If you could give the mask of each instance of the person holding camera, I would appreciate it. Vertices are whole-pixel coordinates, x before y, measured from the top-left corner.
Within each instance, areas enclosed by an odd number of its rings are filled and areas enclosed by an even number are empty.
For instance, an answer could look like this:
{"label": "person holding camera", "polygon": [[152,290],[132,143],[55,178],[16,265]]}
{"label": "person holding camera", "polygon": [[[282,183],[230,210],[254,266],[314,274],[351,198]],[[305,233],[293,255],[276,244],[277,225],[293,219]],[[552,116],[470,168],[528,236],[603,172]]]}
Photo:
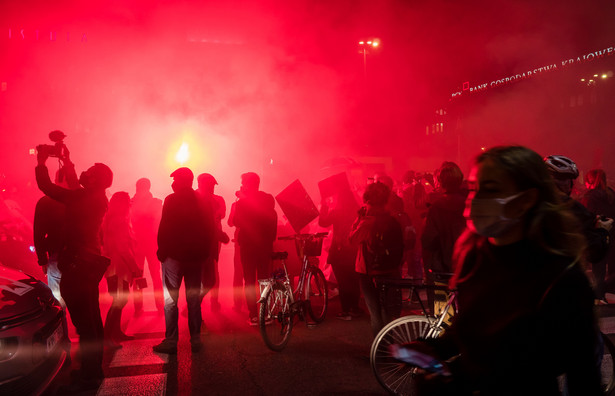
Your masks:
{"label": "person holding camera", "polygon": [[[45,195],[38,200],[35,209],[33,223],[33,240],[38,262],[47,278],[47,284],[52,291],[56,299],[65,307],[65,303],[61,296],[60,289],[61,272],[58,267],[58,260],[60,252],[64,245],[64,232],[65,205]],[[75,171],[74,164],[70,161],[68,149],[64,148],[61,152],[63,153],[59,168],[56,173],[55,184],[68,189],[75,189],[79,187],[78,178]]]}
{"label": "person holding camera", "polygon": [[74,393],[98,388],[103,378],[102,362],[103,354],[103,326],[100,312],[98,287],[109,261],[100,255],[101,251],[100,230],[108,203],[105,190],[112,185],[113,173],[109,167],[101,163],[97,163],[80,174],[79,181],[81,187],[71,190],[54,184],[50,179],[46,162],[49,157],[63,155],[48,149],[43,145],[38,147],[37,162],[35,173],[38,187],[44,194],[65,205],[65,218],[64,245],[59,255],[58,267],[62,273],[60,290],[78,334],[81,354],[81,370],[75,372],[72,383],[63,390],[64,393]]}

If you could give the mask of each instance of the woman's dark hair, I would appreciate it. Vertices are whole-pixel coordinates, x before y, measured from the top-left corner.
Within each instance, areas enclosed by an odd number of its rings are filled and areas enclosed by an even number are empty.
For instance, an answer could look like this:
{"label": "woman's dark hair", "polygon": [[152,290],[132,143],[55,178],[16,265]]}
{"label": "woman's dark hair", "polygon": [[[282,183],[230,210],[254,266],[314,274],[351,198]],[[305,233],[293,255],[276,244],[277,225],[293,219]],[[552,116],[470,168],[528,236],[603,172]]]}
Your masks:
{"label": "woman's dark hair", "polygon": [[115,217],[127,216],[129,213],[131,201],[128,193],[124,191],[120,191],[113,194],[109,201],[108,212],[108,216],[117,216]]}
{"label": "woman's dark hair", "polygon": [[387,204],[391,191],[389,187],[384,184],[380,182],[377,182],[367,185],[366,189],[363,195],[363,202],[372,206],[384,206]]}
{"label": "woman's dark hair", "polygon": [[463,180],[463,174],[461,170],[457,164],[453,162],[449,161],[445,161],[439,169],[437,176],[438,181],[443,191],[447,193],[451,193],[459,191],[461,187]]}
{"label": "woman's dark hair", "polygon": [[[476,158],[475,165],[481,164],[486,161],[491,161],[511,178],[520,192],[535,188],[538,192],[537,203],[526,213],[524,234],[527,239],[540,248],[550,253],[580,259],[585,248],[585,238],[578,231],[580,227],[576,218],[569,208],[570,204],[562,203],[560,198],[561,194],[557,191],[552,178],[541,156],[532,150],[522,146],[497,146],[482,153]],[[457,267],[460,267],[467,253],[475,246],[484,242],[486,238],[467,230],[457,242],[454,255]]]}

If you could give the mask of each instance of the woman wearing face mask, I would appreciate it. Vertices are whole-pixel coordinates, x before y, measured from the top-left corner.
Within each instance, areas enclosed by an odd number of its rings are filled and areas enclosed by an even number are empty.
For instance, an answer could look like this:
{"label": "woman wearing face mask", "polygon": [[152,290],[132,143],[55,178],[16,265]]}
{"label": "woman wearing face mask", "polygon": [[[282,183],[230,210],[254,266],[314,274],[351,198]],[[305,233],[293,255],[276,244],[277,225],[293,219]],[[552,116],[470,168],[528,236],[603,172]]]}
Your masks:
{"label": "woman wearing face mask", "polygon": [[440,338],[419,343],[415,348],[432,354],[442,361],[448,361],[454,380],[428,382],[428,387],[437,384],[438,390],[431,388],[428,394],[471,394],[478,391],[480,395],[559,395],[557,376],[565,375],[569,395],[601,395],[599,358],[601,350],[600,333],[594,316],[592,290],[580,262],[584,247],[584,239],[577,231],[574,217],[560,201],[552,180],[540,156],[528,148],[516,146],[494,147],[479,155],[469,176],[470,190],[464,214],[467,220],[467,229],[457,242],[454,257],[456,272],[450,286],[458,291],[458,312],[451,327]]}

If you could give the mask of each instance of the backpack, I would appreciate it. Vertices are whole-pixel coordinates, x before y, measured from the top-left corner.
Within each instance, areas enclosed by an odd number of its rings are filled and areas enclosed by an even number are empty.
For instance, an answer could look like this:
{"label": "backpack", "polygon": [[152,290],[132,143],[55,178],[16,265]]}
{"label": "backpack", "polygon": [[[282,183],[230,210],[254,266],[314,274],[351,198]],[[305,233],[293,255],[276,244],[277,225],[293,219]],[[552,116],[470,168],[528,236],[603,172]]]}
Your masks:
{"label": "backpack", "polygon": [[402,263],[403,251],[404,247],[402,230],[400,225],[395,218],[387,214],[383,216],[377,216],[370,234],[370,239],[362,244],[362,251],[368,274],[371,272],[391,272],[398,269]]}

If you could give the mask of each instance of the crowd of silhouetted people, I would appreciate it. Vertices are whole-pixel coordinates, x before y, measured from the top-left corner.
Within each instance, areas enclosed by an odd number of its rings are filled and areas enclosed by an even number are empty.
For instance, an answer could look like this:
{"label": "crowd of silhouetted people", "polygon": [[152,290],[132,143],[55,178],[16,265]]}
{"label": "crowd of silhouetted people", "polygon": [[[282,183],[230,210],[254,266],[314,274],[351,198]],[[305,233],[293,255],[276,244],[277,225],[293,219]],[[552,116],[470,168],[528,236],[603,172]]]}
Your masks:
{"label": "crowd of silhouetted people", "polygon": [[[585,192],[575,183],[580,173],[572,159],[558,155],[543,157],[522,146],[501,146],[480,152],[467,176],[455,162],[446,161],[432,173],[406,172],[397,183],[386,173],[377,173],[359,187],[345,181],[320,199],[318,225],[332,230],[321,264],[332,288],[338,289],[341,310],[334,315],[345,322],[368,314],[373,335],[402,313],[402,290],[378,287],[383,280],[411,278],[430,284],[447,284],[458,291],[459,311],[444,336],[407,346],[424,350],[451,367],[455,379],[427,377],[424,385],[430,394],[501,394],[503,384],[509,387],[505,394],[558,394],[557,377],[565,373],[567,394],[599,394],[601,337],[594,313],[595,304],[609,304],[608,295],[615,292],[615,250],[610,242],[615,208],[615,196],[602,169],[591,169],[584,175]],[[234,230],[232,238],[223,230],[222,220],[226,217],[226,200],[215,194],[216,178],[209,173],[198,174],[196,190],[192,170],[182,166],[171,173],[173,192],[162,200],[152,196],[150,179],[138,179],[134,196],[120,190],[107,199],[106,190],[112,185],[113,171],[99,162],[78,176],[66,150],[53,183],[45,163],[49,153],[39,152],[35,179],[45,196],[35,205],[34,236],[37,256],[55,295],[66,307],[79,335],[81,364],[64,393],[98,388],[103,377],[102,360],[104,350],[121,348],[121,343],[132,338],[122,330],[122,312],[132,294],[135,317],[143,314],[143,288],[153,289],[154,305],[165,321],[165,338],[152,348],[155,353],[177,354],[180,286],[184,282],[191,349],[194,354],[202,349],[202,300],[209,294],[213,313],[219,310],[219,262],[221,246],[233,242],[233,309],[240,313],[245,303],[248,323],[257,326],[257,280],[270,277],[279,220],[273,195],[260,190],[260,176],[252,172],[244,173],[227,221]],[[112,302],[103,323],[99,303],[99,284],[104,276]],[[428,308],[433,310],[435,294],[427,292]]]}

